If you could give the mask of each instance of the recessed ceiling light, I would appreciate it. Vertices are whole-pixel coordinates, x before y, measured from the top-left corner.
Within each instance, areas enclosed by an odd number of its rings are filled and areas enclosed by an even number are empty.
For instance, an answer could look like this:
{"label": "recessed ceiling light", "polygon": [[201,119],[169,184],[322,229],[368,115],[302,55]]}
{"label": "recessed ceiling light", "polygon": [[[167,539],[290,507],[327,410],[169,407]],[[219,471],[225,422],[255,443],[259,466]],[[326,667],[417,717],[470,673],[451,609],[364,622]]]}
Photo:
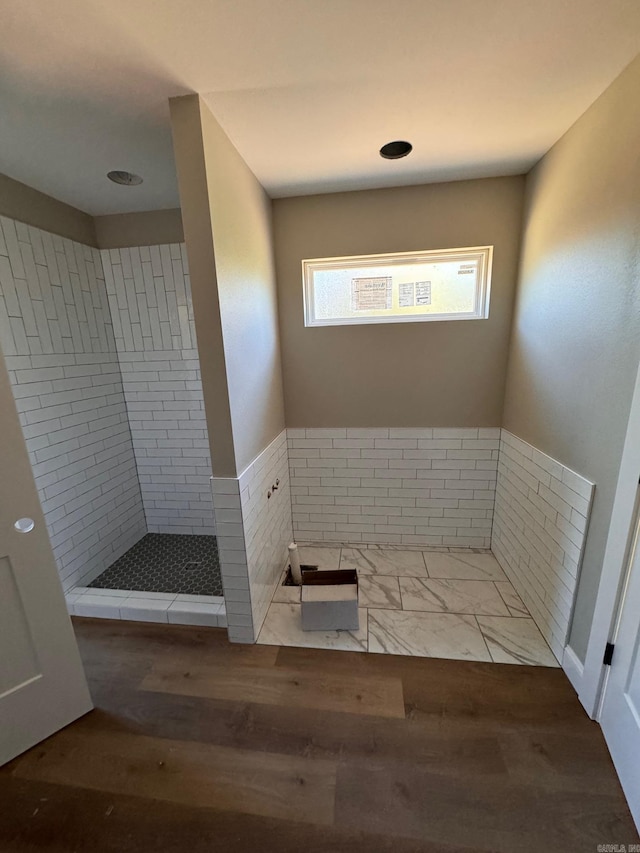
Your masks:
{"label": "recessed ceiling light", "polygon": [[399,159],[408,155],[412,150],[412,144],[406,141],[392,141],[382,146],[379,153],[384,159]]}
{"label": "recessed ceiling light", "polygon": [[139,185],[143,182],[143,178],[135,174],[122,170],[115,170],[107,173],[108,179],[115,183],[120,185],[131,186]]}

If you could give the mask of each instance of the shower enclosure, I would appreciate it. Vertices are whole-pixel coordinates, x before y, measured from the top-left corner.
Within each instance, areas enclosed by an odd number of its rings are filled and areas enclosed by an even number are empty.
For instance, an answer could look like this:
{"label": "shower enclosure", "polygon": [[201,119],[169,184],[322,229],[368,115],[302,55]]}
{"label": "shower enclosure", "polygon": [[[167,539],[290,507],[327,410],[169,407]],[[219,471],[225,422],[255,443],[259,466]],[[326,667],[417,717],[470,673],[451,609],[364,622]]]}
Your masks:
{"label": "shower enclosure", "polygon": [[185,246],[178,244],[100,250],[0,216],[0,340],[60,576],[72,613],[177,621],[183,603],[192,624],[201,609],[203,624],[224,624],[224,614],[210,483],[211,467]]}

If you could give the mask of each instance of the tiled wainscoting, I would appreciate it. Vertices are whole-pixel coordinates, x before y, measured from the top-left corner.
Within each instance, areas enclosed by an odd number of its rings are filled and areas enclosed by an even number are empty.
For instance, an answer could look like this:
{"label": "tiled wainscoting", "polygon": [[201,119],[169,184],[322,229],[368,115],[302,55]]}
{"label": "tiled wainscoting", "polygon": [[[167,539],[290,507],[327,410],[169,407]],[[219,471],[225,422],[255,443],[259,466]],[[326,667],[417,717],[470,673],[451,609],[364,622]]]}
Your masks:
{"label": "tiled wainscoting", "polygon": [[363,429],[340,428],[336,429],[288,429],[294,535],[302,541],[308,541],[473,547],[488,548],[490,544],[500,433],[499,428],[441,429]]}
{"label": "tiled wainscoting", "polygon": [[[570,620],[594,485],[513,436],[498,429],[288,429],[286,454],[283,437],[269,449],[275,466],[260,462],[261,474],[245,472],[245,480],[214,480],[214,498],[220,531],[221,558],[225,595],[234,597],[228,613],[231,638],[250,643],[261,627],[269,591],[277,588],[276,573],[286,555],[288,509],[279,490],[268,502],[264,497],[289,457],[293,535],[300,543],[337,544],[374,550],[389,547],[400,567],[423,547],[425,560],[430,552],[464,551],[470,560],[491,560],[505,585],[502,590],[526,611],[527,622],[517,627],[517,633],[529,631],[538,644],[538,627],[557,658],[562,657]],[[458,615],[471,615],[487,629],[491,620],[520,618],[504,600],[501,612],[483,612],[481,584],[473,591],[467,581],[495,579],[453,574],[450,581],[464,581],[465,590],[444,590],[458,602],[474,593],[479,597],[473,608]],[[291,591],[278,591],[262,634],[274,641],[272,611],[290,604]],[[366,605],[366,609],[416,610],[405,580],[399,609]],[[407,626],[413,617],[381,615],[380,619]],[[487,550],[491,544],[502,570],[489,553],[473,557],[473,549]],[[426,574],[442,586],[448,576],[440,574],[442,559],[435,574]],[[279,614],[290,622],[296,612]],[[494,629],[508,624],[497,620]]]}
{"label": "tiled wainscoting", "polygon": [[525,603],[555,654],[561,658],[567,639],[594,488],[592,483],[507,431],[502,429],[492,543],[492,549],[509,579]]}
{"label": "tiled wainscoting", "polygon": [[321,569],[356,568],[359,576],[359,631],[301,631],[300,587],[278,585],[258,639],[258,643],[457,659],[551,666],[558,665],[535,623],[492,554],[470,551],[440,552],[435,548],[425,552],[418,549],[333,547],[300,547],[302,561]]}
{"label": "tiled wainscoting", "polygon": [[211,462],[197,349],[185,244],[171,244],[158,246],[108,250],[101,253],[134,449],[148,531],[155,533],[211,534],[215,532],[210,484]]}
{"label": "tiled wainscoting", "polygon": [[65,590],[91,581],[146,533],[146,526],[99,251],[5,218],[0,219],[0,345],[4,353],[54,553]]}
{"label": "tiled wainscoting", "polygon": [[287,547],[292,538],[291,517],[291,505],[286,432],[283,431],[247,468],[238,478],[212,478],[212,487],[215,510],[219,554],[229,634],[230,639],[237,642],[254,642],[260,629],[287,558]]}

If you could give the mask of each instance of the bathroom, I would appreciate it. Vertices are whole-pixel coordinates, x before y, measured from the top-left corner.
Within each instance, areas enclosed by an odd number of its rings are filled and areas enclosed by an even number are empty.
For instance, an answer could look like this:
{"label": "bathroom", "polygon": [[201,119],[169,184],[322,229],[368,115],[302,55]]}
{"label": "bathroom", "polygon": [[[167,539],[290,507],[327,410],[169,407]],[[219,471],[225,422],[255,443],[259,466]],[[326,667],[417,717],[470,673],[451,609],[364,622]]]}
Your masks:
{"label": "bathroom", "polygon": [[[232,641],[558,666],[567,641],[594,484],[502,427],[519,256],[525,180],[520,176],[270,200],[207,108],[194,97],[171,101],[174,149],[182,209],[90,217],[76,212],[66,230],[74,239],[4,216],[0,252],[0,338],[69,610],[74,615],[225,627]],[[301,261],[425,250],[472,252],[485,246],[485,306],[478,315],[456,323],[388,322],[314,327],[306,323]],[[302,632],[299,588],[282,585],[291,541],[299,542],[302,561],[323,569],[356,568],[359,576],[359,630]],[[188,168],[198,147],[216,162],[209,170]]]}

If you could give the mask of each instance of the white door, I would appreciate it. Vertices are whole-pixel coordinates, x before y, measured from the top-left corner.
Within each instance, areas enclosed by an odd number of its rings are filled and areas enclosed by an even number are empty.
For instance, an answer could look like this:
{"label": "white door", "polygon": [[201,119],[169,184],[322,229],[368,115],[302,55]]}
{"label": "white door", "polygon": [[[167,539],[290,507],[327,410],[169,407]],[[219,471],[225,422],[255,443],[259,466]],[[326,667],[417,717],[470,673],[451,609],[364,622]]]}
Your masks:
{"label": "white door", "polygon": [[636,825],[640,828],[640,544],[636,530],[630,557],[630,568],[615,638],[615,649],[605,689],[600,720],[607,743]]}
{"label": "white door", "polygon": [[0,766],[90,710],[92,705],[44,521],[3,358],[0,353]]}

